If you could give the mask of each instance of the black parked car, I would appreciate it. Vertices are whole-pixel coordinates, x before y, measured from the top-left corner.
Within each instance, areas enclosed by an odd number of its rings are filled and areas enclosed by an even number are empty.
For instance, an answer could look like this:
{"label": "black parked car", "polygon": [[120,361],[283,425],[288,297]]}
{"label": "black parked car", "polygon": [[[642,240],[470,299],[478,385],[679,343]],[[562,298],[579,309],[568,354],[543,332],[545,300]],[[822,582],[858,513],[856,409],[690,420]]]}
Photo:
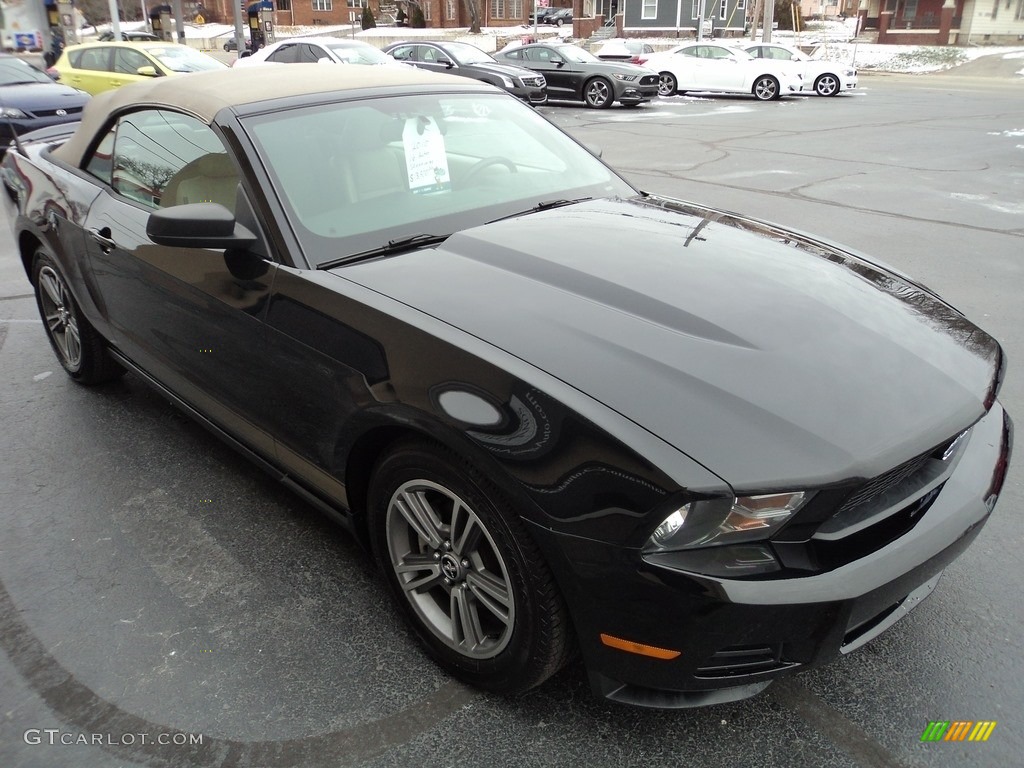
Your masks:
{"label": "black parked car", "polygon": [[382,50],[397,60],[426,70],[463,76],[486,82],[508,91],[519,98],[532,104],[542,104],[547,101],[546,82],[544,76],[522,67],[498,61],[480,49],[470,44],[458,42],[406,41],[389,45]]}
{"label": "black parked car", "polygon": [[47,74],[16,56],[0,53],[0,154],[6,151],[8,142],[13,138],[13,133],[20,135],[38,128],[81,120],[82,109],[90,98],[89,94],[74,88],[57,83]]}
{"label": "black parked car", "polygon": [[[537,9],[537,24],[548,24],[561,27],[565,24],[572,24],[573,20],[573,12],[572,8],[562,8],[549,7]],[[530,24],[534,24],[534,12],[528,16]]]}
{"label": "black parked car", "polygon": [[608,108],[616,101],[632,107],[657,95],[659,77],[656,72],[631,64],[603,61],[576,45],[568,44],[537,43],[503,50],[495,56],[500,61],[524,67],[543,75],[546,79],[549,99],[581,100],[592,108]]}
{"label": "black parked car", "polygon": [[[223,44],[223,49],[225,52],[238,51],[238,44],[235,37],[228,37]],[[250,44],[247,38],[244,42],[244,48],[248,49]]]}
{"label": "black parked car", "polygon": [[[121,33],[121,40],[138,42],[149,41],[160,41],[163,39],[156,35],[145,31],[127,31]],[[98,41],[103,42],[109,42],[114,40],[116,35],[111,31],[105,31],[98,36]]]}
{"label": "black parked car", "polygon": [[93,98],[75,135],[27,142],[0,165],[18,253],[33,284],[48,340],[71,379],[95,385],[131,371],[124,392],[149,383],[307,500],[341,521],[375,553],[395,601],[428,651],[451,675],[504,694],[538,686],[579,651],[598,694],[620,702],[665,707],[695,706],[752,696],[778,677],[850,652],[886,629],[931,591],[943,570],[979,533],[1001,492],[1010,450],[1010,422],[997,398],[1005,363],[997,341],[922,286],[868,258],[811,237],[724,211],[638,191],[534,110],[487,85],[403,67],[333,67],[299,64],[157,78]]}

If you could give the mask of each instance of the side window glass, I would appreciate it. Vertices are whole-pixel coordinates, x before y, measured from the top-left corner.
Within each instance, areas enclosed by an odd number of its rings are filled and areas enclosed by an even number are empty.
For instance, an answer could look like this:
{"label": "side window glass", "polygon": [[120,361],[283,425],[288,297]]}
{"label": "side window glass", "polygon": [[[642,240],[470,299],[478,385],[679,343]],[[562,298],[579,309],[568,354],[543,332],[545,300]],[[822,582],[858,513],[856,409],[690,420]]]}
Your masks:
{"label": "side window glass", "polygon": [[137,51],[126,48],[115,49],[114,67],[114,71],[118,73],[134,75],[138,74],[137,70],[141,67],[146,66],[152,66],[152,64],[144,55]]}
{"label": "side window glass", "polygon": [[413,53],[414,49],[413,46],[399,46],[390,52],[390,55],[395,59],[399,61],[409,61],[413,60]]}
{"label": "side window glass", "polygon": [[109,71],[109,54],[110,48],[105,46],[87,48],[82,51],[79,61],[79,68],[84,70],[97,71]]}
{"label": "side window glass", "polygon": [[420,60],[425,63],[436,63],[437,61],[439,52],[435,48],[428,46],[420,46]]}
{"label": "side window glass", "polygon": [[506,56],[511,59],[522,60],[523,56],[523,51],[519,50],[515,50],[507,53]]}
{"label": "side window glass", "polygon": [[300,48],[298,60],[301,63],[317,63],[320,58],[329,58],[328,54],[318,47],[308,44],[302,44]]}
{"label": "side window glass", "polygon": [[280,48],[271,55],[267,60],[278,63],[296,63],[298,52],[298,45],[285,45]]}
{"label": "side window glass", "polygon": [[115,128],[111,128],[100,142],[86,165],[85,170],[108,185],[112,183],[112,166],[115,132]]}
{"label": "side window glass", "polygon": [[[113,157],[110,182],[115,191],[126,198],[152,208],[202,202],[216,202],[234,211],[238,176],[220,140],[210,127],[192,117],[164,110],[144,110],[126,115],[119,119],[113,144]],[[91,173],[95,162],[99,179],[102,168],[105,139],[89,161],[88,168]]]}

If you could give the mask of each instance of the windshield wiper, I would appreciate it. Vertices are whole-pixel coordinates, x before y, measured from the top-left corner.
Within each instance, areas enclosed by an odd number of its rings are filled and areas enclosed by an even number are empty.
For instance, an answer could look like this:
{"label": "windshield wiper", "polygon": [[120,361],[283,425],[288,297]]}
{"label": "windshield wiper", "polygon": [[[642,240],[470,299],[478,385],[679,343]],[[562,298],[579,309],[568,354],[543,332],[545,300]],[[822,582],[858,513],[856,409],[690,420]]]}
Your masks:
{"label": "windshield wiper", "polygon": [[363,252],[353,254],[317,265],[317,269],[329,269],[341,265],[360,261],[405,250],[439,244],[447,240],[452,234],[440,235],[422,233],[406,237],[390,240],[385,244]]}
{"label": "windshield wiper", "polygon": [[520,216],[552,209],[592,200],[593,198],[588,196],[572,199],[554,199],[542,201],[527,209],[500,217],[487,223],[492,223],[503,220]]}

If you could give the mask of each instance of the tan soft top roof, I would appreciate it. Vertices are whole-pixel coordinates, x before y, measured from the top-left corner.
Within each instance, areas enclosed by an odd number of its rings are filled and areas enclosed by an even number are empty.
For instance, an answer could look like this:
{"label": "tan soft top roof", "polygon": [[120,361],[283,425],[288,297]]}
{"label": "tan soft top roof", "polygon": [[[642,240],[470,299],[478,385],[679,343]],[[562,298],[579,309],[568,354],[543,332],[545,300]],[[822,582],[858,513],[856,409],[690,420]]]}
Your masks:
{"label": "tan soft top roof", "polygon": [[100,93],[87,103],[81,124],[73,136],[53,153],[59,160],[79,167],[86,151],[111,114],[134,106],[171,107],[188,112],[209,123],[219,111],[226,107],[250,104],[293,96],[407,85],[413,86],[434,85],[439,86],[466,85],[470,83],[466,78],[432,73],[406,66],[302,64],[270,65],[160,77]]}

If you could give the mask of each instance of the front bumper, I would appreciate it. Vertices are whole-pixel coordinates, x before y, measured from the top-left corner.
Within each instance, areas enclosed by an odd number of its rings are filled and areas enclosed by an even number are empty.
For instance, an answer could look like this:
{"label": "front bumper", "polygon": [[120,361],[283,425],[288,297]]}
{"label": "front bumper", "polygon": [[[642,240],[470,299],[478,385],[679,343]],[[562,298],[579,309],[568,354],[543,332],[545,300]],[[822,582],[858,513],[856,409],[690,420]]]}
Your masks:
{"label": "front bumper", "polygon": [[[606,698],[635,705],[668,708],[697,706],[745,698],[759,692],[778,676],[818,665],[859,647],[887,629],[931,592],[941,573],[975,538],[991,512],[1001,488],[1012,442],[1010,421],[998,402],[974,428],[957,467],[928,508],[909,531],[869,554],[832,570],[811,575],[773,574],[773,578],[724,579],[688,572],[673,562],[673,553],[650,555],[615,545],[537,529],[537,537],[555,571],[572,612],[583,655],[595,691]],[[601,641],[602,634],[657,648],[681,651],[676,658],[664,660],[617,650]]]}
{"label": "front bumper", "polygon": [[509,91],[515,96],[521,100],[532,105],[541,105],[547,102],[548,98],[546,87],[515,87]]}
{"label": "front bumper", "polygon": [[657,84],[653,85],[640,85],[628,82],[617,82],[616,93],[616,100],[625,104],[634,104],[643,102],[652,99],[658,95],[658,89]]}

